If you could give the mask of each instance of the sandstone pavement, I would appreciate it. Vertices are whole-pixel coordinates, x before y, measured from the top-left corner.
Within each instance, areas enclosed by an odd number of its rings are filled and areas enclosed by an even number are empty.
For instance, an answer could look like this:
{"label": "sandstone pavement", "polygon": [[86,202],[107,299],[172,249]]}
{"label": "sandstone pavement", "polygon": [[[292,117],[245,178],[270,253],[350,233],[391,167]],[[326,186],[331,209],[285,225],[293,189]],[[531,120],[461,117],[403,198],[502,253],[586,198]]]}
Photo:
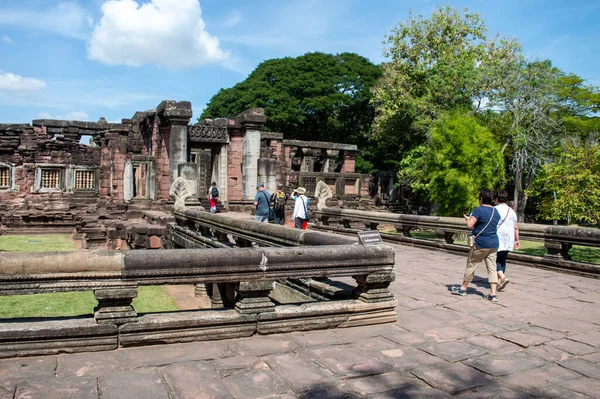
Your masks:
{"label": "sandstone pavement", "polygon": [[507,273],[511,281],[495,305],[483,298],[488,291],[484,270],[480,270],[466,297],[450,295],[449,287],[459,284],[464,269],[465,257],[407,246],[396,245],[397,277],[390,287],[399,303],[397,323],[356,328],[303,332],[229,340],[121,349],[115,351],[0,360],[0,398],[128,398],[450,398],[593,398],[600,392],[600,285],[599,280],[509,264]]}

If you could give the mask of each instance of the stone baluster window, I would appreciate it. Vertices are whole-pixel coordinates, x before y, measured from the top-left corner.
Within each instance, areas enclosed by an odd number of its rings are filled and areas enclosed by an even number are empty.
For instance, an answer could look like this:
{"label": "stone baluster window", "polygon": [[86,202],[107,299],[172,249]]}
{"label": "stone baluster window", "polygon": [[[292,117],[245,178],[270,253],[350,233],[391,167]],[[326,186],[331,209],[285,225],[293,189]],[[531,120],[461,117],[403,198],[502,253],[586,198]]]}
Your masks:
{"label": "stone baluster window", "polygon": [[91,170],[76,170],[75,175],[75,190],[93,190],[95,187],[95,171]]}
{"label": "stone baluster window", "polygon": [[41,182],[40,187],[47,189],[61,189],[61,169],[41,169]]}
{"label": "stone baluster window", "polygon": [[11,186],[11,171],[9,167],[4,166],[0,166],[0,189],[9,189]]}

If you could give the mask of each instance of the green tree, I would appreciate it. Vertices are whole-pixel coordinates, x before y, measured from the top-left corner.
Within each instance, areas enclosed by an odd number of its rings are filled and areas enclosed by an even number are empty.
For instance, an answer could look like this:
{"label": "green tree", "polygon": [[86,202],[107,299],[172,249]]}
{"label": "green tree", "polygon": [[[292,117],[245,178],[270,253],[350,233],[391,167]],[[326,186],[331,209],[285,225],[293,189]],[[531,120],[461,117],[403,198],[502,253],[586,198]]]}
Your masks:
{"label": "green tree", "polygon": [[489,130],[478,123],[475,117],[465,112],[457,111],[444,115],[434,122],[430,130],[430,140],[412,150],[402,161],[398,179],[424,195],[434,204],[438,206],[437,212],[442,215],[458,216],[477,205],[478,192],[482,188],[497,188],[504,179],[504,161],[501,151],[501,145],[497,143]]}
{"label": "green tree", "polygon": [[507,129],[504,148],[510,150],[510,169],[513,174],[515,189],[513,194],[519,221],[523,221],[527,198],[527,193],[541,166],[550,159],[550,152],[559,138],[558,133],[561,129],[561,120],[556,112],[561,108],[557,95],[557,84],[561,71],[552,67],[551,61],[528,61],[520,54],[515,54],[513,59],[506,62],[495,64],[493,69],[487,71],[492,83],[488,92],[489,106],[499,110],[498,117],[506,119],[504,123]]}
{"label": "green tree", "polygon": [[541,217],[548,220],[566,220],[569,224],[575,221],[579,222],[594,223],[600,227],[600,142],[589,140],[584,145],[571,142],[561,148],[555,162],[546,164],[542,168],[541,176],[536,180],[536,195],[543,197],[539,209]]}
{"label": "green tree", "polygon": [[249,75],[247,79],[231,88],[220,90],[210,101],[200,118],[232,117],[250,107],[264,107],[267,118],[266,128],[271,131],[283,132],[290,139],[330,141],[349,143],[359,143],[371,126],[374,115],[374,108],[370,103],[371,95],[370,88],[374,86],[381,74],[381,69],[362,56],[352,53],[343,53],[335,55],[316,52],[307,54],[294,58],[289,57],[264,61]]}
{"label": "green tree", "polygon": [[588,139],[592,135],[600,133],[600,118],[595,116],[600,110],[600,88],[586,84],[584,79],[574,74],[568,74],[562,73],[557,82],[557,97],[561,105],[558,114],[562,120],[565,131],[570,136],[578,137],[584,140]]}
{"label": "green tree", "polygon": [[373,102],[376,106],[376,115],[373,138],[401,153],[421,143],[425,140],[430,125],[444,112],[457,109],[474,109],[483,97],[488,84],[487,75],[481,71],[489,64],[497,63],[519,49],[516,43],[498,38],[488,39],[486,27],[478,14],[449,7],[442,7],[435,10],[429,19],[411,14],[408,21],[395,28],[385,40],[385,57],[389,60],[382,65],[383,75],[374,90]]}

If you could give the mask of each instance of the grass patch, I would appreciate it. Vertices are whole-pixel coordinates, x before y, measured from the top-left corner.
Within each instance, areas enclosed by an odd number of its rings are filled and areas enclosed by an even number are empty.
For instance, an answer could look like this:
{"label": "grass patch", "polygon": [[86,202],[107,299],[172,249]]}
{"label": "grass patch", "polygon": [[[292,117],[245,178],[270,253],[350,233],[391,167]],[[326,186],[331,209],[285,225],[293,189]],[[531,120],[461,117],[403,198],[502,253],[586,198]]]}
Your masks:
{"label": "grass patch", "polygon": [[0,251],[13,252],[43,252],[66,251],[73,251],[77,250],[77,246],[68,234],[54,234],[52,235],[4,235],[0,236]]}
{"label": "grass patch", "polygon": [[[85,292],[69,292],[42,294],[4,296],[0,297],[0,318],[60,317],[68,317],[93,314],[93,308],[98,304],[90,290]],[[164,312],[179,310],[175,302],[167,293],[163,286],[141,286],[138,292],[138,297],[134,299],[133,306],[138,313]]]}

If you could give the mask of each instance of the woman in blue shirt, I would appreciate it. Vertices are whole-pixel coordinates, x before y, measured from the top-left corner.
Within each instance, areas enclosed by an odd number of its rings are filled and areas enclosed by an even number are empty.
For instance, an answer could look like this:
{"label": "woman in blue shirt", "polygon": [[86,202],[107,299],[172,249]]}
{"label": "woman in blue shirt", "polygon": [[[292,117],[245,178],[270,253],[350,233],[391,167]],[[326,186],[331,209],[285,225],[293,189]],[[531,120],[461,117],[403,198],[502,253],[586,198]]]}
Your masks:
{"label": "woman in blue shirt", "polygon": [[472,281],[475,271],[481,262],[484,261],[486,266],[490,288],[490,293],[487,298],[494,302],[498,301],[496,294],[498,279],[496,267],[496,253],[499,246],[499,242],[497,234],[497,226],[500,220],[500,216],[493,205],[494,191],[487,189],[480,190],[479,199],[480,206],[475,209],[470,216],[464,215],[467,222],[467,226],[472,232],[475,237],[475,244],[470,251],[462,285],[460,288],[456,287],[452,287],[452,293],[463,296],[467,295],[467,290],[468,284]]}

